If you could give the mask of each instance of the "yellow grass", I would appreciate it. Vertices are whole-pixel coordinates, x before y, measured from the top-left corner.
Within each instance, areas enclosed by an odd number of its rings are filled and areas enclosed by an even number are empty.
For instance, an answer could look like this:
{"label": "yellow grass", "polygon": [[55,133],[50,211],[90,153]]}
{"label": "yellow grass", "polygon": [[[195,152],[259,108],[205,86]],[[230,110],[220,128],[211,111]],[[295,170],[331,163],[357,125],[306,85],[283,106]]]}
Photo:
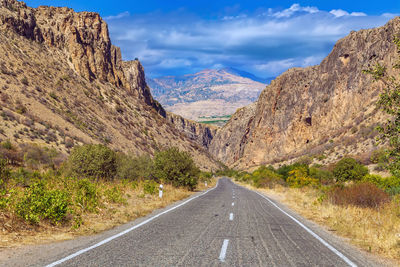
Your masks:
{"label": "yellow grass", "polygon": [[326,201],[319,201],[320,194],[317,190],[310,188],[289,188],[278,186],[273,189],[257,189],[247,184],[240,183],[241,185],[266,194],[266,195],[283,203],[296,212],[306,218],[326,227],[329,231],[333,231],[338,235],[348,238],[351,243],[364,250],[380,256],[396,260],[400,265],[400,199],[398,198],[379,209],[363,208],[351,206],[347,207],[334,205]]}
{"label": "yellow grass", "polygon": [[[188,197],[194,193],[200,191],[213,187],[216,183],[215,179],[209,183],[207,188],[200,182],[195,192],[182,188],[176,188],[169,185],[164,185],[164,192],[162,200],[158,196],[158,190],[156,195],[145,195],[141,184],[134,190],[131,184],[115,183],[102,183],[99,187],[103,190],[117,186],[122,190],[127,201],[125,204],[119,203],[110,203],[104,202],[99,209],[97,213],[82,213],[82,219],[83,223],[79,228],[74,229],[72,221],[64,225],[54,226],[47,223],[42,223],[38,226],[31,226],[15,227],[15,224],[21,224],[21,220],[17,218],[15,214],[2,214],[0,211],[0,221],[4,221],[2,230],[0,224],[0,248],[18,247],[22,245],[33,244],[39,244],[71,239],[77,236],[95,234],[109,229],[147,215],[157,209],[163,208],[175,202]],[[18,230],[6,231],[13,228]]]}

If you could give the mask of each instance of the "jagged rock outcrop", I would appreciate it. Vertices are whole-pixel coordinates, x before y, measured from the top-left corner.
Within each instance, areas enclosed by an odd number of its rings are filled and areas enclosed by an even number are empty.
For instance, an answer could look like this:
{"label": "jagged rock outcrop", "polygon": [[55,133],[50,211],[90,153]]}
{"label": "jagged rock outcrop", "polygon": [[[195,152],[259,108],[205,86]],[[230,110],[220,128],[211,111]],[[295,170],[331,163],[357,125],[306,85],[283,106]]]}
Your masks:
{"label": "jagged rock outcrop", "polygon": [[103,21],[98,13],[90,12],[84,12],[76,13],[72,9],[43,6],[36,8],[27,7],[25,3],[12,0],[0,0],[0,7],[5,7],[0,16],[0,23],[3,30],[11,30],[29,39],[46,44],[47,46],[59,48],[65,52],[71,64],[76,72],[83,77],[89,80],[93,80],[98,79],[102,81],[109,82],[117,86],[128,87],[122,68],[121,52],[119,48],[112,45],[109,36],[108,28],[107,24]]}
{"label": "jagged rock outcrop", "polygon": [[144,69],[140,62],[137,60],[132,61],[127,61],[123,62],[123,67],[127,81],[129,86],[129,91],[134,94],[134,96],[144,101],[148,105],[154,108],[161,116],[166,117],[166,112],[159,102],[154,99],[148,86],[146,82],[145,74]]}
{"label": "jagged rock outcrop", "polygon": [[397,58],[393,37],[400,34],[400,18],[395,18],[382,27],[374,29],[352,32],[346,37],[338,41],[329,55],[322,61],[320,65],[306,68],[296,68],[288,70],[271,83],[261,94],[257,102],[254,114],[238,111],[223,129],[219,131],[211,143],[210,152],[223,162],[235,167],[244,168],[265,164],[293,155],[309,154],[311,150],[323,152],[324,146],[328,143],[339,142],[341,137],[346,137],[349,146],[357,144],[363,136],[363,127],[380,120],[382,116],[375,108],[375,103],[383,84],[373,82],[372,77],[362,72],[377,62],[390,67]]}
{"label": "jagged rock outcrop", "polygon": [[239,109],[236,112],[224,126],[215,133],[213,139],[208,147],[211,154],[215,156],[216,158],[223,159],[225,164],[230,165],[239,159],[242,152],[243,152],[244,146],[248,138],[250,127],[255,115],[256,106],[256,102],[252,104]]}
{"label": "jagged rock outcrop", "polygon": [[192,140],[203,147],[208,148],[218,129],[216,126],[208,125],[189,120],[182,117],[173,113],[167,112],[167,120],[174,125],[174,127],[184,134]]}

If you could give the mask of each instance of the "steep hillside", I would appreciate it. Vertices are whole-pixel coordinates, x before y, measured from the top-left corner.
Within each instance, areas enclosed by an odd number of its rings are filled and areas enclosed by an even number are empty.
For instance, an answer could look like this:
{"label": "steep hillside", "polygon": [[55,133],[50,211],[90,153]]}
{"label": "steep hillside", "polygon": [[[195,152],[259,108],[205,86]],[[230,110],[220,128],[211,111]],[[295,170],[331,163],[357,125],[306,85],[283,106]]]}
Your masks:
{"label": "steep hillside", "polygon": [[152,153],[158,149],[169,146],[176,146],[193,154],[198,164],[207,169],[217,168],[217,164],[212,160],[204,149],[174,127],[166,118],[166,113],[158,102],[153,99],[147,86],[142,66],[139,61],[122,62],[120,50],[111,44],[106,23],[95,13],[86,12],[76,13],[71,9],[49,7],[29,8],[24,3],[13,0],[0,0],[0,92],[0,140],[8,139],[14,142],[32,142],[54,147],[67,153],[74,145],[84,143],[105,143],[115,149],[134,154]]}
{"label": "steep hillside", "polygon": [[147,80],[154,96],[169,111],[187,118],[198,121],[205,117],[206,119],[215,116],[220,116],[231,115],[239,108],[249,104],[255,101],[266,84],[258,81],[265,81],[249,73],[229,68],[217,70],[204,70],[198,73],[181,76],[170,76]]}
{"label": "steep hillside", "polygon": [[375,108],[375,103],[383,84],[373,82],[372,78],[362,71],[378,62],[386,66],[391,66],[396,58],[396,51],[393,41],[394,36],[400,34],[400,18],[395,18],[382,27],[374,29],[352,32],[346,37],[338,41],[331,52],[318,66],[291,69],[281,75],[262,91],[254,110],[252,106],[238,111],[225,126],[217,133],[210,146],[211,153],[225,163],[233,167],[244,168],[287,160],[292,157],[298,157],[302,155],[315,155],[326,162],[336,159],[345,154],[354,155],[367,154],[376,148],[374,139],[376,123],[385,118]]}

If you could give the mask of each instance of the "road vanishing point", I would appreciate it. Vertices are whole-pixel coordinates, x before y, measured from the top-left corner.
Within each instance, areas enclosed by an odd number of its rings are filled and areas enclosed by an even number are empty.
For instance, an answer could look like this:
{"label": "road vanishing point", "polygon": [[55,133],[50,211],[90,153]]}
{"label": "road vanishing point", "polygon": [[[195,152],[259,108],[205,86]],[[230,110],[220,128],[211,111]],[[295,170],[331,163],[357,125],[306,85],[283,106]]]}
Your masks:
{"label": "road vanishing point", "polygon": [[348,245],[342,240],[296,214],[265,196],[237,185],[227,178],[221,178],[216,187],[154,213],[150,215],[91,238],[89,237],[39,246],[36,261],[31,261],[30,266],[199,266],[379,266],[364,254]]}

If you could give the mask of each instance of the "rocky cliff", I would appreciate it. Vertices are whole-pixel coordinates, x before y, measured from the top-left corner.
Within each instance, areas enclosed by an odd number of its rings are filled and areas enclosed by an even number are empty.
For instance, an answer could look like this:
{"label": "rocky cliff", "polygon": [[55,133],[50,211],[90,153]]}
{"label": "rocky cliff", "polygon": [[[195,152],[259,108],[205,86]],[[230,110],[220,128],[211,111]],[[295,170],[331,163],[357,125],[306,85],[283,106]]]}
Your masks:
{"label": "rocky cliff", "polygon": [[[400,34],[400,18],[395,18],[382,27],[374,29],[352,32],[346,37],[338,41],[329,55],[318,66],[291,69],[281,75],[264,89],[254,107],[246,108],[237,112],[224,128],[217,133],[210,146],[210,152],[228,165],[239,168],[246,168],[287,159],[294,156],[321,154],[334,151],[336,146],[345,146],[343,153],[350,154],[360,152],[367,152],[374,149],[373,138],[376,134],[373,129],[377,122],[383,119],[382,115],[375,109],[375,103],[383,84],[374,83],[372,78],[362,72],[377,62],[390,67],[396,59],[396,51],[393,41],[394,36]],[[360,149],[359,144],[364,142],[365,146]]]}
{"label": "rocky cliff", "polygon": [[122,63],[124,71],[128,84],[128,90],[134,94],[134,96],[144,101],[148,105],[154,108],[161,116],[166,117],[166,112],[162,106],[154,99],[148,86],[146,82],[145,74],[144,69],[140,62],[137,60],[132,61],[126,61]]}
{"label": "rocky cliff", "polygon": [[192,140],[198,144],[203,147],[208,148],[217,131],[218,127],[199,123],[197,122],[186,119],[178,115],[168,112],[167,113],[167,120],[174,125],[174,127],[187,136]]}
{"label": "rocky cliff", "polygon": [[56,47],[64,51],[72,66],[77,73],[89,80],[93,80],[98,79],[102,81],[109,82],[117,86],[122,86],[129,87],[124,76],[121,64],[121,54],[120,49],[112,45],[109,36],[107,24],[101,18],[98,13],[88,12],[83,12],[77,13],[68,8],[61,8],[42,6],[36,9],[27,7],[25,3],[12,0],[1,0],[0,5],[3,9],[0,16],[0,23],[3,30],[11,30],[29,39],[43,43],[50,47]]}
{"label": "rocky cliff", "polygon": [[163,147],[176,146],[191,153],[198,165],[205,169],[215,169],[219,166],[202,147],[188,137],[167,120],[165,111],[152,97],[145,81],[143,66],[137,61],[123,62],[119,48],[113,46],[110,40],[106,23],[95,13],[86,12],[76,13],[72,9],[48,7],[30,8],[23,3],[13,0],[0,0],[0,67],[0,140],[8,139],[17,143],[31,142],[52,147],[68,153],[74,145],[85,143],[104,143],[117,150],[134,154],[153,153]]}

